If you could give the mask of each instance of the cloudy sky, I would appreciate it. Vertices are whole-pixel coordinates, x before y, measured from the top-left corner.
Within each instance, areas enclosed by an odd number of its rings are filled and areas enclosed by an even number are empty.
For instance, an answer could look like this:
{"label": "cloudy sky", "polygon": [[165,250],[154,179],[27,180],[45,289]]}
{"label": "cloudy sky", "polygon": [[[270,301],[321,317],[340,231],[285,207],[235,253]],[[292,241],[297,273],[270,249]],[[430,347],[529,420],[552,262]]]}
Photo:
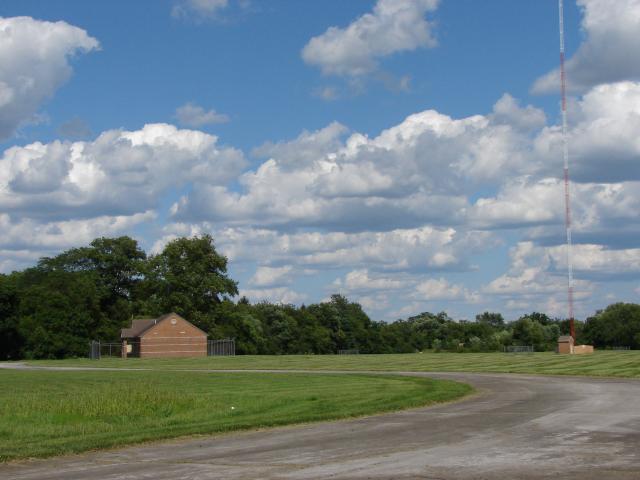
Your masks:
{"label": "cloudy sky", "polygon": [[[0,17],[0,271],[7,272],[34,264],[39,257],[86,244],[97,236],[132,235],[149,252],[158,252],[171,238],[209,233],[230,261],[230,273],[250,299],[300,304],[320,301],[337,292],[359,302],[375,320],[391,320],[425,311],[446,311],[456,318],[471,318],[480,311],[497,310],[510,319],[533,310],[566,317],[566,296],[561,139],[559,126],[557,1],[467,0],[142,0],[138,1],[2,0]],[[567,0],[566,13],[569,131],[574,218],[576,313],[579,319],[615,301],[639,301],[640,285],[640,0]]]}

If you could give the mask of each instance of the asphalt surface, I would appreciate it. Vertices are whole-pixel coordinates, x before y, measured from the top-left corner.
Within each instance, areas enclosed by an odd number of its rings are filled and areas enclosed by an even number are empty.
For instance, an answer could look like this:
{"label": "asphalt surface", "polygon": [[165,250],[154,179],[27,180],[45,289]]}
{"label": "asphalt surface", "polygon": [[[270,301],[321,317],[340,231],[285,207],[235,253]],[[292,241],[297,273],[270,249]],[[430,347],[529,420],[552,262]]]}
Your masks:
{"label": "asphalt surface", "polygon": [[412,373],[412,375],[458,380],[475,386],[480,394],[456,403],[350,420],[170,441],[95,453],[0,465],[0,479],[98,480],[125,479],[399,479],[579,479],[583,480],[640,479],[640,382],[636,380],[599,379],[580,377],[547,377],[499,374]]}

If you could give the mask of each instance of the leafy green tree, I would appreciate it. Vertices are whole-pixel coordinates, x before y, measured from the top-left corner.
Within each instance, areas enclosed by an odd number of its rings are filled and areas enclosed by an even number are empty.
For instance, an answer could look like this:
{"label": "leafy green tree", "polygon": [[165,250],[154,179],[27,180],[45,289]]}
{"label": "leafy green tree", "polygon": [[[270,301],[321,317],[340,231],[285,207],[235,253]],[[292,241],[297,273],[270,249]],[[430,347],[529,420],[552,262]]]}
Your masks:
{"label": "leafy green tree", "polygon": [[10,275],[0,274],[0,360],[20,358],[23,341],[22,337],[19,332],[18,325],[19,318],[18,313],[20,297],[17,285],[20,273],[14,273]]}
{"label": "leafy green tree", "polygon": [[139,248],[136,240],[126,236],[116,238],[98,238],[92,241],[90,246],[70,249],[54,257],[41,259],[38,264],[38,268],[44,272],[62,271],[71,273],[76,272],[92,272],[99,292],[101,309],[110,325],[105,326],[105,339],[114,340],[119,337],[119,330],[130,321],[131,316],[146,312],[145,300],[141,294],[140,287],[143,280],[146,266],[146,253]]}
{"label": "leafy green tree", "polygon": [[513,339],[512,334],[508,330],[504,329],[493,334],[490,342],[493,348],[488,349],[496,351],[502,350],[506,346],[511,345]]}
{"label": "leafy green tree", "polygon": [[333,352],[344,349],[358,349],[362,353],[373,353],[375,345],[379,340],[381,333],[358,303],[350,302],[342,295],[332,295],[330,301],[307,306],[309,313],[318,319],[319,325],[330,332]]}
{"label": "leafy green tree", "polygon": [[514,322],[512,328],[513,342],[519,345],[532,345],[536,351],[543,351],[547,349],[547,342],[544,327],[538,321],[530,319],[527,315]]}
{"label": "leafy green tree", "polygon": [[533,345],[536,351],[545,351],[554,349],[558,338],[560,334],[560,329],[559,325],[544,314],[534,312],[533,314],[529,314],[522,317],[515,322],[511,324],[513,340],[514,343],[521,345]]}
{"label": "leafy green tree", "polygon": [[554,321],[547,315],[543,313],[537,312],[533,312],[529,314],[528,314],[520,318],[527,318],[533,321],[537,322],[542,325],[548,325]]}
{"label": "leafy green tree", "polygon": [[87,355],[89,339],[103,338],[106,322],[100,306],[101,295],[96,286],[95,272],[68,272],[64,271],[44,272],[36,268],[26,272],[22,279],[24,283],[19,306],[19,315],[18,330],[24,341],[21,355],[28,358],[61,358],[69,356],[83,356]]}
{"label": "leafy green tree", "polygon": [[343,295],[332,295],[330,303],[337,312],[341,320],[342,328],[345,334],[347,348],[354,348],[359,350],[363,353],[371,353],[371,340],[369,337],[369,333],[372,323],[369,317],[362,309],[361,305],[357,303],[348,301]]}
{"label": "leafy green tree", "polygon": [[340,313],[334,304],[330,302],[321,302],[323,303],[309,305],[307,308],[311,315],[318,319],[320,325],[330,332],[330,341],[333,354],[339,350],[353,348],[350,344],[350,340],[347,336]]}
{"label": "leafy green tree", "polygon": [[504,328],[505,324],[503,316],[499,313],[486,311],[481,314],[476,315],[476,322],[480,324],[484,324],[497,329],[501,329]]}
{"label": "leafy green tree", "polygon": [[476,336],[471,336],[473,337],[470,337],[467,343],[468,343],[468,347],[470,351],[475,352],[480,352],[484,350],[484,345],[483,341],[480,337]]}
{"label": "leafy green tree", "polygon": [[246,299],[239,301],[237,305],[228,300],[223,300],[219,305],[215,313],[216,323],[213,329],[209,332],[211,337],[216,339],[223,338],[234,338],[236,346],[236,353],[253,355],[265,353],[265,339],[262,324],[255,314],[252,307]]}
{"label": "leafy green tree", "polygon": [[297,323],[295,319],[291,314],[291,309],[283,305],[275,305],[264,302],[254,306],[254,310],[262,322],[263,330],[265,335],[266,353],[271,354],[281,354],[292,353],[293,345],[298,335]]}
{"label": "leafy green tree", "polygon": [[377,339],[378,345],[374,353],[407,353],[416,351],[413,340],[414,338],[414,328],[410,321],[402,319],[389,323],[378,322],[377,329]]}
{"label": "leafy green tree", "polygon": [[297,334],[291,345],[291,353],[304,354],[325,354],[334,352],[333,346],[331,340],[331,333],[328,329],[321,325],[317,318],[311,314],[307,308],[303,305],[300,309],[291,308],[291,315],[295,317],[297,322]]}
{"label": "leafy green tree", "polygon": [[602,348],[620,346],[628,346],[633,349],[640,349],[640,305],[629,303],[615,303],[586,320],[584,328],[584,336],[598,348]]}
{"label": "leafy green tree", "polygon": [[217,253],[214,246],[213,239],[209,234],[198,237],[175,239],[167,244],[161,253],[150,258],[146,284],[153,313],[160,314],[175,311],[207,332],[215,326],[215,309],[223,300],[238,294],[237,283],[227,276],[227,258]]}
{"label": "leafy green tree", "polygon": [[439,348],[442,348],[442,340],[445,336],[445,325],[447,320],[441,316],[435,315],[429,312],[424,312],[416,316],[410,317],[407,321],[412,330],[411,337],[414,350],[421,351],[424,349],[434,348],[434,341],[439,340]]}

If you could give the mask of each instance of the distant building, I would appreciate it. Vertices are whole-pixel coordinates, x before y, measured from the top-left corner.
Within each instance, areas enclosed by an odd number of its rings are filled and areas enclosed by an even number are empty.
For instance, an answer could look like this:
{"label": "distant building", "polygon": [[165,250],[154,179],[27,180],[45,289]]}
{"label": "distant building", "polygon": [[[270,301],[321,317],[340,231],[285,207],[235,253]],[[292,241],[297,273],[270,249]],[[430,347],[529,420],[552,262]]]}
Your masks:
{"label": "distant building", "polygon": [[558,337],[558,353],[563,354],[570,354],[574,353],[574,341],[573,336],[568,335]]}
{"label": "distant building", "polygon": [[159,358],[174,357],[194,357],[207,355],[207,334],[180,316],[175,313],[170,313],[154,319],[134,319],[130,328],[121,329],[121,337],[123,344],[123,357]]}
{"label": "distant building", "polygon": [[589,354],[594,352],[594,347],[591,345],[574,345],[574,340],[572,336],[569,335],[565,336],[560,336],[558,339],[558,345],[557,349],[558,353],[565,354]]}

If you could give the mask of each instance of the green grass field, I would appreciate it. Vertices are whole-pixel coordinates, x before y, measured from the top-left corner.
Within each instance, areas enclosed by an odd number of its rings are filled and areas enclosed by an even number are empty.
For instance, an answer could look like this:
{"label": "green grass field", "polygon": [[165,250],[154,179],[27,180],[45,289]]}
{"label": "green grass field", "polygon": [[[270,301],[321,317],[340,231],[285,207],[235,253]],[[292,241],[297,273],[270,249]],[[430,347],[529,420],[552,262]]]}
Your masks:
{"label": "green grass field", "polygon": [[289,373],[264,374],[248,373],[89,371],[18,371],[0,370],[0,461],[23,458],[48,456],[117,446],[159,439],[350,417],[406,408],[453,400],[471,392],[471,386],[453,382],[416,378],[371,375],[308,375]]}
{"label": "green grass field", "polygon": [[81,366],[123,368],[178,369],[265,369],[288,370],[344,370],[367,371],[445,371],[569,375],[611,376],[618,377],[640,377],[640,351],[597,351],[591,355],[560,355],[549,352],[529,354],[481,353],[438,353],[375,355],[310,355],[264,356],[209,357],[189,359],[104,359],[96,361],[86,359],[53,361],[32,361],[27,363],[34,365]]}

